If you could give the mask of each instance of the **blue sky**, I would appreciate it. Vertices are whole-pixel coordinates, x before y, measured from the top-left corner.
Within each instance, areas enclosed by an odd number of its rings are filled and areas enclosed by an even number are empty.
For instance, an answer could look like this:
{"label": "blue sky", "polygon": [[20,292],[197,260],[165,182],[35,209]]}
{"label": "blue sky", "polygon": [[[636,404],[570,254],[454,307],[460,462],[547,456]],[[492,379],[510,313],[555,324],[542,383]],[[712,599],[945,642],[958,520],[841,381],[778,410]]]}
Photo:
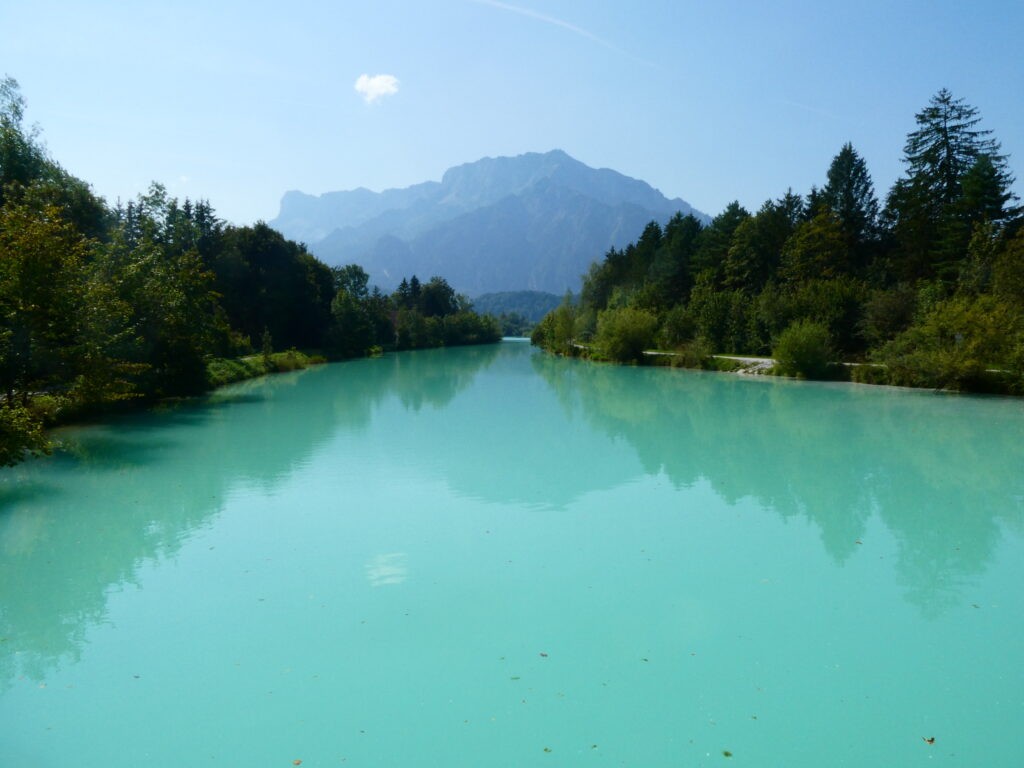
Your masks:
{"label": "blue sky", "polygon": [[240,224],[274,217],[286,189],[314,193],[365,186],[376,190],[436,179],[450,166],[484,157],[560,148],[591,166],[615,168],[714,215],[734,198],[753,210],[766,198],[822,183],[831,158],[847,140],[865,157],[881,197],[901,172],[902,146],[917,113],[942,86],[981,110],[982,126],[994,130],[1017,176],[1024,176],[1024,2],[900,0],[732,2],[557,0],[422,0],[247,2],[76,2],[9,0],[0,5],[0,71],[20,81],[30,121],[39,123],[53,157],[109,200],[130,198],[157,179],[175,195],[208,198],[222,217]]}

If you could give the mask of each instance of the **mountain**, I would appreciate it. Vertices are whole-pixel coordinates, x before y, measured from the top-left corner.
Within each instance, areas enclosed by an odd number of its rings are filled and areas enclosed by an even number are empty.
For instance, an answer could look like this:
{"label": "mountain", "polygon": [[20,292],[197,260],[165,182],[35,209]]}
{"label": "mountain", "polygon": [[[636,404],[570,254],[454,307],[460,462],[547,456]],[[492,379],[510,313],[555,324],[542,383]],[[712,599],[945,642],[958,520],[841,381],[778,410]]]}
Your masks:
{"label": "mountain", "polygon": [[362,188],[313,196],[292,190],[284,195],[278,217],[269,224],[291,239],[306,242],[313,253],[330,265],[360,263],[371,276],[371,281],[390,291],[403,277],[443,275],[457,291],[471,295],[527,289],[559,293],[580,288],[580,276],[611,247],[623,247],[637,238],[649,220],[665,223],[677,210],[708,221],[708,217],[681,199],[669,199],[646,183],[607,169],[592,169],[561,150],[485,159],[448,169],[440,182],[430,181],[402,189],[391,189],[378,193]]}

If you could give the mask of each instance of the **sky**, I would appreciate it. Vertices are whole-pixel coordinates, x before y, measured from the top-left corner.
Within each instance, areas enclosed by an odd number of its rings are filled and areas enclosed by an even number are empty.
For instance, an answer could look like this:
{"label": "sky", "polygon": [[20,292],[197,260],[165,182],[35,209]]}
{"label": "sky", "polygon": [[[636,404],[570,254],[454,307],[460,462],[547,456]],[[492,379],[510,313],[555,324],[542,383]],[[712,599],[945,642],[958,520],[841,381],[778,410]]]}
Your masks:
{"label": "sky", "polygon": [[982,127],[994,130],[1016,176],[1024,177],[1024,2],[987,0],[735,1],[645,0],[432,0],[150,1],[146,2],[6,0],[0,4],[0,74],[16,78],[27,103],[26,120],[39,125],[51,156],[110,202],[132,198],[158,180],[175,196],[208,199],[222,218],[241,225],[276,217],[281,195],[293,189],[313,194],[362,187],[379,190],[439,179],[447,168],[486,157],[561,149],[590,166],[614,168],[714,216],[734,199],[753,211],[769,198],[823,184],[830,161],[847,140],[866,160],[880,198],[902,172],[903,143],[918,113],[943,86],[981,112]]}

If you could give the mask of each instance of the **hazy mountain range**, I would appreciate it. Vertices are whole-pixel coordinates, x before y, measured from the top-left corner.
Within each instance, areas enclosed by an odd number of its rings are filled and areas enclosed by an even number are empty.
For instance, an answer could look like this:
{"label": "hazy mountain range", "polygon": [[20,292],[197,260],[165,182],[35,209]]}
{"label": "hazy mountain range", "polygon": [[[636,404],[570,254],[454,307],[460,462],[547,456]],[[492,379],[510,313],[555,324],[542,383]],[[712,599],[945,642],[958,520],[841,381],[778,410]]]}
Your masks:
{"label": "hazy mountain range", "polygon": [[358,263],[370,273],[371,282],[391,291],[403,277],[417,274],[422,279],[441,274],[458,291],[473,296],[488,292],[531,289],[559,293],[579,289],[581,275],[611,247],[623,247],[636,239],[649,220],[664,224],[676,211],[709,219],[680,198],[669,199],[646,183],[607,169],[592,169],[558,149],[544,154],[530,153],[514,157],[487,158],[448,169],[440,182],[429,181],[406,188],[375,192],[362,188],[313,196],[293,190],[284,194],[279,215],[269,224],[291,239],[304,242],[315,255],[330,265]]}

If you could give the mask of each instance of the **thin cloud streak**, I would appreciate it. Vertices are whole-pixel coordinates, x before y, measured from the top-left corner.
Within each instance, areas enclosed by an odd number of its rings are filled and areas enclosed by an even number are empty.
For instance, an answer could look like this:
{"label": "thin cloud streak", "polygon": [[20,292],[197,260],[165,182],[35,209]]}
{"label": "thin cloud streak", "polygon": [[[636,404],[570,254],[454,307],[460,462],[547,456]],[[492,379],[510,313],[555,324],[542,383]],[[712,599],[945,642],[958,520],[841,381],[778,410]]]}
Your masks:
{"label": "thin cloud streak", "polygon": [[620,48],[590,32],[567,22],[530,9],[508,4],[497,0],[470,0],[470,2],[503,10],[521,15],[561,27],[601,45],[620,54],[626,54]]}

